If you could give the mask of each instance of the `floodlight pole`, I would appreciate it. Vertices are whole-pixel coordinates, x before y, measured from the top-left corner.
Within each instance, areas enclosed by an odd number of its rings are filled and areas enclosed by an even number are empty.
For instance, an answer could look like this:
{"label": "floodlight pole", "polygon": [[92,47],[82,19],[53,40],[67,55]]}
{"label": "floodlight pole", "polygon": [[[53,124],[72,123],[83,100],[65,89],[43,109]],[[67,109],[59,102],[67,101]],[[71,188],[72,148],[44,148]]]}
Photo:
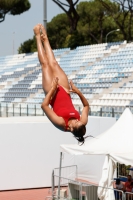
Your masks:
{"label": "floodlight pole", "polygon": [[15,44],[15,31],[13,31],[13,54],[14,56]]}
{"label": "floodlight pole", "polygon": [[108,35],[116,31],[120,31],[120,29],[115,29],[117,30],[113,30],[109,32],[106,36],[106,42],[107,44],[107,39]]}
{"label": "floodlight pole", "polygon": [[44,13],[44,17],[43,22],[44,20],[44,26],[47,31],[47,0],[43,0]]}

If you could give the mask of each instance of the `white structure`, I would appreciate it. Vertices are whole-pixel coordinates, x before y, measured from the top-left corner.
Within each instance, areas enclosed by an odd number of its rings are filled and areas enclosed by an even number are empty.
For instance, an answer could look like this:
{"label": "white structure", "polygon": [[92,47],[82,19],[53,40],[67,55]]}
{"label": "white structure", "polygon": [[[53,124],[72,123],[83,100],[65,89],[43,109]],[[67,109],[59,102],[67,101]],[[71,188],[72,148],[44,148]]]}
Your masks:
{"label": "white structure", "polygon": [[[128,108],[126,108],[124,112],[118,121],[108,130],[99,135],[96,140],[95,138],[88,141],[86,143],[84,146],[80,147],[77,145],[61,145],[61,151],[76,155],[106,155],[104,164],[103,168],[102,177],[98,185],[109,188],[113,188],[113,175],[116,168],[116,162],[120,163],[133,166],[133,150],[132,146],[133,136],[133,118],[132,114]],[[103,200],[106,199],[113,199],[114,194],[113,191],[109,193],[105,190],[101,188],[99,188],[99,198]],[[88,163],[91,158],[89,156],[88,158]],[[99,165],[98,161],[96,165]]]}
{"label": "white structure", "polygon": [[[51,186],[51,175],[53,168],[58,167],[59,165],[59,160],[60,144],[64,143],[69,144],[73,143],[77,144],[77,142],[74,138],[71,133],[61,131],[57,129],[51,124],[46,117],[14,117],[9,118],[0,118],[0,182],[0,190],[6,190],[28,188],[33,188],[46,187]],[[86,158],[79,158],[79,160],[74,156],[65,156],[65,159],[63,159],[63,166],[75,164],[78,164],[78,171],[81,176],[85,178],[93,179],[94,182],[101,174],[104,158],[103,156],[99,161],[97,172],[95,175],[92,172],[94,167],[96,168],[97,166],[93,166],[90,161],[86,163]],[[115,123],[115,118],[111,118],[89,117],[89,122],[87,126],[87,135],[91,135],[95,136],[101,133],[106,130],[110,127]],[[95,162],[96,164],[97,159],[96,157]],[[83,148],[80,145],[79,148]],[[94,160],[93,156],[91,160]]]}

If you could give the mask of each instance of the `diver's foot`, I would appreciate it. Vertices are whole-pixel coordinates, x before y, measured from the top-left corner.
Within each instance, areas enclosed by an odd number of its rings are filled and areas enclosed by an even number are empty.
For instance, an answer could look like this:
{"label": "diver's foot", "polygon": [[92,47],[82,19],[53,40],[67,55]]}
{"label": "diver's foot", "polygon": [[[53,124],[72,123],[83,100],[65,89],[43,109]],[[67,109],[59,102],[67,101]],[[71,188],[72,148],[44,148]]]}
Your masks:
{"label": "diver's foot", "polygon": [[42,37],[44,38],[42,39],[46,39],[47,38],[47,34],[45,29],[43,25],[41,24],[40,23],[41,36]]}
{"label": "diver's foot", "polygon": [[34,33],[36,36],[40,35],[40,25],[38,23],[33,29]]}
{"label": "diver's foot", "polygon": [[44,42],[46,38],[42,33],[41,35],[41,40],[44,44]]}

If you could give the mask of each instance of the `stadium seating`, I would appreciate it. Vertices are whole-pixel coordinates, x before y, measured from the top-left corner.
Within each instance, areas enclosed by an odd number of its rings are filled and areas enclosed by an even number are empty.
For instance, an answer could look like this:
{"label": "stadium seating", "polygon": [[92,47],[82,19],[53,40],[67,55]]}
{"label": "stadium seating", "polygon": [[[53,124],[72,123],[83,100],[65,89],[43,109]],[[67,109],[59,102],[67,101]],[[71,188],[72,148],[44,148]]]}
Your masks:
{"label": "stadium seating", "polygon": [[[68,49],[70,48],[59,49],[53,50],[55,56],[57,61],[67,75],[68,79],[72,79],[74,83],[83,93],[85,97],[89,100],[91,107],[91,115],[100,115],[100,108],[102,108],[102,115],[110,117],[113,107],[116,114],[116,118],[119,118],[120,114],[122,113],[125,106],[132,106],[133,104],[133,43],[127,43],[125,40],[124,42],[106,43],[94,45],[80,46],[73,50]],[[32,105],[35,109],[34,105],[38,106],[36,111],[42,115],[42,111],[40,107],[41,102],[43,101],[44,95],[42,88],[42,81],[41,68],[37,56],[37,52],[29,54],[22,54],[14,55],[10,56],[0,57],[0,93],[1,109],[6,109],[7,103],[9,107],[8,112],[12,111],[14,103],[16,109],[20,110],[20,103],[21,105],[21,114],[25,113],[27,108],[23,108],[23,105]],[[81,102],[79,98],[76,94],[71,94],[72,100],[75,106],[81,110],[82,106]],[[34,115],[35,111],[29,111],[28,115],[29,114]]]}

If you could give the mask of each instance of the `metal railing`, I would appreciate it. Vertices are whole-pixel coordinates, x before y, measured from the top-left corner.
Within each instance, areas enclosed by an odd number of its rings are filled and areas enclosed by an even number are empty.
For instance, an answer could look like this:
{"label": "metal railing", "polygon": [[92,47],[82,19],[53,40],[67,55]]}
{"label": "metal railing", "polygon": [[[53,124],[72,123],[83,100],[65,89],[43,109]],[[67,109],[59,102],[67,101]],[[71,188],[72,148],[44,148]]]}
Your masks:
{"label": "metal railing", "polygon": [[1,103],[0,106],[0,117],[9,117],[24,116],[44,116],[45,114],[41,108],[41,105],[39,104],[9,104]]}
{"label": "metal railing", "polygon": [[[45,114],[41,108],[41,104],[37,103],[38,104],[15,103],[0,103],[0,117],[6,117],[23,116],[41,116],[45,115]],[[104,107],[98,108],[100,109],[96,111],[92,110],[91,112],[91,107],[90,105],[90,110],[89,115],[94,116],[111,117],[115,117],[117,119],[119,118],[125,109],[127,107]],[[75,107],[79,112],[81,115],[82,108],[80,106],[76,105]],[[129,107],[129,108],[133,114],[133,107]]]}
{"label": "metal railing", "polygon": [[[124,192],[122,190],[114,189],[99,186],[91,183],[87,183],[81,182],[77,180],[73,180],[66,178],[57,176],[57,175],[52,174],[54,182],[52,182],[52,192],[51,199],[60,199],[79,200],[99,200],[98,194],[98,190],[102,191],[102,194],[106,195],[106,197],[108,196],[112,197],[109,199],[122,200],[126,200]],[[60,190],[58,193],[58,185],[60,179]]]}
{"label": "metal railing", "polygon": [[133,193],[131,192],[125,192],[124,200],[133,200]]}
{"label": "metal railing", "polygon": [[[61,167],[61,172],[62,176],[72,180],[76,180],[74,179],[77,178],[78,168],[77,170],[77,165],[73,165],[69,166]],[[59,173],[59,168],[54,168],[54,175],[57,175],[58,177]]]}

